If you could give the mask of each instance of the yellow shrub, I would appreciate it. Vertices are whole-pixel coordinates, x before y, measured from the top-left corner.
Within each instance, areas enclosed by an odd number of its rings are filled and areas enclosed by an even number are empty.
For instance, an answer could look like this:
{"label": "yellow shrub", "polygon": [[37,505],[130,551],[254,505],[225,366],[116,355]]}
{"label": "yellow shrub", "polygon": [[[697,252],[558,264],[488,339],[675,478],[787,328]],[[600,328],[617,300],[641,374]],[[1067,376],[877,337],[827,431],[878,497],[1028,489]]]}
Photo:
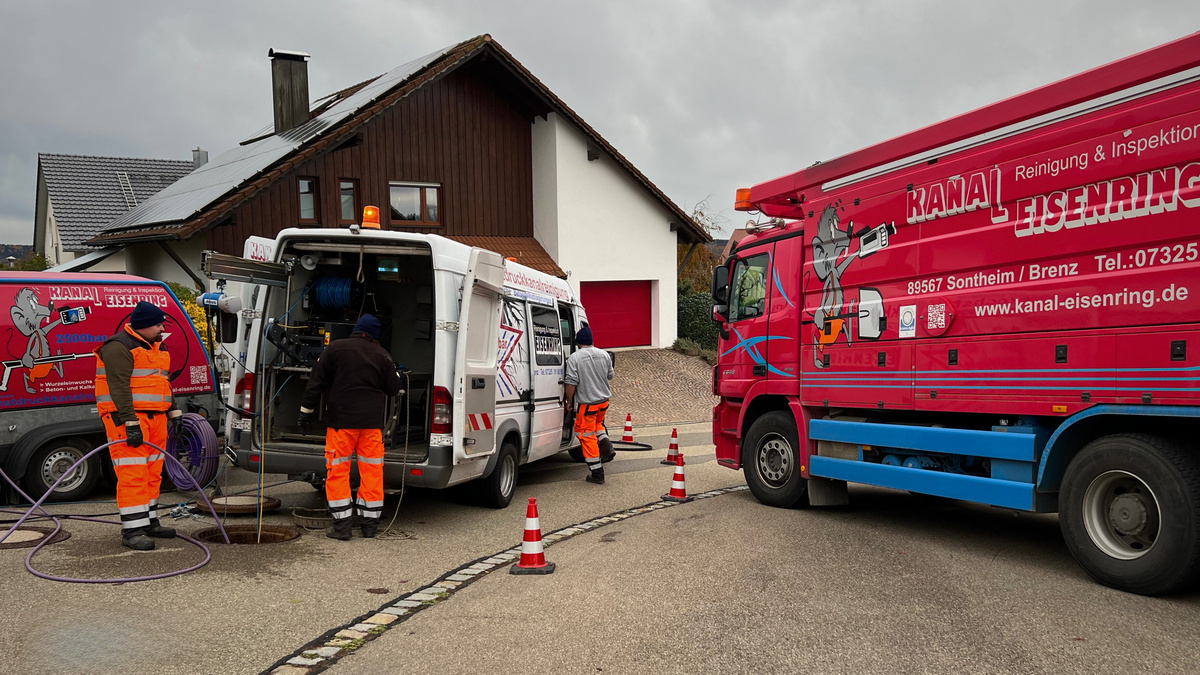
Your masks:
{"label": "yellow shrub", "polygon": [[207,315],[203,307],[196,302],[184,301],[182,303],[191,320],[195,326],[206,349],[210,348],[208,341],[208,322]]}

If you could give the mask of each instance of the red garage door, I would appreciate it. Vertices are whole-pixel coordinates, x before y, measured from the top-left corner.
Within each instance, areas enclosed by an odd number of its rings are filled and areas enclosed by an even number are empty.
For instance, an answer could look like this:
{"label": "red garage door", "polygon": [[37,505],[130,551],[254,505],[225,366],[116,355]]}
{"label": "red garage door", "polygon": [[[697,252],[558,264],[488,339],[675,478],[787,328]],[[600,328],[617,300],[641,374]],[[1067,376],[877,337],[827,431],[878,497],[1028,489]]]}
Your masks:
{"label": "red garage door", "polygon": [[607,281],[603,282],[581,282],[581,300],[588,316],[589,324],[592,329],[596,347],[604,348],[651,345],[651,281]]}

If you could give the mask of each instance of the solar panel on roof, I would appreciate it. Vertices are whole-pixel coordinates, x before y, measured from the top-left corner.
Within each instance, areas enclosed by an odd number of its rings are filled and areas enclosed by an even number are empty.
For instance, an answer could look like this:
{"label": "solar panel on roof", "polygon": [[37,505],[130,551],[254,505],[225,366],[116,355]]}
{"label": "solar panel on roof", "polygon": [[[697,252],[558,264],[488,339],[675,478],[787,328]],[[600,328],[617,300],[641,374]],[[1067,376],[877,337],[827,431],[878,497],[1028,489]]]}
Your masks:
{"label": "solar panel on roof", "polygon": [[231,149],[169,186],[112,222],[103,232],[110,233],[153,225],[186,221],[223,196],[239,187],[333,126],[349,117],[433,63],[459,44],[455,44],[402,65],[386,73],[309,121],[284,133],[272,135],[255,142]]}

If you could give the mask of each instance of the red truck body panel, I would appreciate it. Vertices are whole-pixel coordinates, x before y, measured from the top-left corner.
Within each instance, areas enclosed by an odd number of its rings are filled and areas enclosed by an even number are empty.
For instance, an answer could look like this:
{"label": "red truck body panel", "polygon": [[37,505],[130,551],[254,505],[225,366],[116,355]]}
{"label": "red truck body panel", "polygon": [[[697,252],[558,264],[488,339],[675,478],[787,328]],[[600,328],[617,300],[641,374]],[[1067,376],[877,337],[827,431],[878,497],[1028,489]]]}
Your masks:
{"label": "red truck body panel", "polygon": [[[756,397],[771,390],[814,410],[835,408],[1064,417],[1100,403],[1200,405],[1200,82],[1187,81],[1048,121],[921,162],[853,180],[870,169],[1200,65],[1200,35],[1194,35],[751,189],[751,200],[763,213],[801,219],[784,227],[749,236],[737,245],[731,270],[729,338],[721,340],[715,385],[722,400],[714,411],[714,436],[721,463],[737,468],[747,412]],[[758,275],[766,284],[763,315],[739,315],[737,293],[753,302]],[[769,264],[739,277],[755,255]]]}

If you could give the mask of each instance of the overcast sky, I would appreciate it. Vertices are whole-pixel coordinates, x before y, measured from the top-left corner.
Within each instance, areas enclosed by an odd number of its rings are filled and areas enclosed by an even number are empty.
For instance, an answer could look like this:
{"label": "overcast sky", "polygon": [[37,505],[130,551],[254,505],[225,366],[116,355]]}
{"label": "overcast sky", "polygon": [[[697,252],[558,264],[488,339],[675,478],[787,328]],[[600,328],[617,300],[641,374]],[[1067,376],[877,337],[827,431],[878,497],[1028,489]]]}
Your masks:
{"label": "overcast sky", "polygon": [[482,33],[489,33],[687,211],[706,198],[732,229],[746,220],[731,209],[734,191],[1200,30],[1200,0],[1004,0],[817,0],[784,2],[674,0],[521,2],[364,0],[348,1],[61,2],[53,0],[1,0],[0,5],[0,242],[31,243],[38,152],[187,159],[196,145],[216,156],[271,121],[269,47],[310,52],[310,93],[314,98],[387,71],[398,64]]}

